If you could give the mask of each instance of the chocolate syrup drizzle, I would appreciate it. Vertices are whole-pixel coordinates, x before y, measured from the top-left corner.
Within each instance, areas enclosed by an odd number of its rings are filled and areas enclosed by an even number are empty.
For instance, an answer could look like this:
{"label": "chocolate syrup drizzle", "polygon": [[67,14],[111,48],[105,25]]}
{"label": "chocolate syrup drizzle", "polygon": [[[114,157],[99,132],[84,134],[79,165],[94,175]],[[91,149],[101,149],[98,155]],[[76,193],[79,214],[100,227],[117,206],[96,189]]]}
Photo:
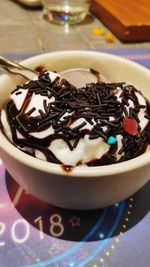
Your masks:
{"label": "chocolate syrup drizzle", "polygon": [[[27,94],[20,110],[18,110],[13,100],[9,99],[2,108],[6,110],[7,118],[12,134],[12,141],[18,148],[31,155],[35,156],[35,149],[40,150],[45,156],[47,161],[58,164],[62,164],[48,148],[53,140],[59,139],[63,139],[71,151],[77,147],[79,140],[88,134],[90,139],[95,139],[101,136],[106,143],[109,136],[115,136],[119,134],[123,136],[122,144],[123,144],[119,154],[123,156],[118,160],[115,154],[117,150],[117,143],[111,145],[109,151],[99,159],[94,159],[86,164],[89,166],[94,166],[105,165],[128,160],[144,153],[150,141],[150,104],[146,101],[146,107],[139,104],[139,102],[135,92],[138,92],[136,88],[123,82],[115,83],[103,83],[99,80],[95,83],[86,84],[83,88],[76,88],[64,79],[58,77],[52,82],[48,72],[44,71],[39,74],[38,80],[31,81],[21,86],[18,86],[12,93],[17,95],[21,93],[19,90],[28,90]],[[50,99],[52,96],[56,99],[48,104],[46,100],[43,101],[44,113],[43,110],[39,110],[39,116],[33,117],[32,114],[36,109],[34,106],[29,112],[25,112],[32,98],[32,94],[39,94]],[[135,119],[139,125],[137,135],[133,136],[123,130],[123,120],[125,116]],[[41,139],[37,138],[30,135],[31,132],[39,132],[45,130],[52,125],[55,133]],[[141,132],[138,115],[141,108],[146,108],[145,116],[149,121],[145,129]],[[72,128],[70,127],[73,122],[81,118],[85,118],[84,122],[77,126]],[[118,101],[115,95],[118,87],[122,89],[122,92],[120,96],[122,98],[122,102]],[[128,113],[126,106],[129,106],[128,100],[130,99],[134,102],[134,108],[130,107]],[[92,124],[92,129],[90,130],[82,128],[88,123]],[[2,122],[0,124],[2,131],[6,134]],[[17,138],[17,131],[24,137],[21,138]],[[109,119],[112,115],[115,119],[112,123]],[[107,126],[107,131],[103,131],[103,126]],[[24,151],[26,147],[30,148],[30,151]],[[80,161],[77,165],[81,165]],[[67,170],[69,170],[69,166],[67,166]]]}

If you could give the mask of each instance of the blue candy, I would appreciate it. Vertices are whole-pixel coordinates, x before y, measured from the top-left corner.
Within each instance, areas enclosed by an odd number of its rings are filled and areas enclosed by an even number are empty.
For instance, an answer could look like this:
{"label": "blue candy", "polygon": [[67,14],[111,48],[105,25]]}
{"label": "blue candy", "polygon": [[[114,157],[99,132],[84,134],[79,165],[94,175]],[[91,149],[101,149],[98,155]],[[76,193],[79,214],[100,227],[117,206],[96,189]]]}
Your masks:
{"label": "blue candy", "polygon": [[111,145],[116,143],[117,141],[116,137],[110,136],[107,141],[107,144]]}

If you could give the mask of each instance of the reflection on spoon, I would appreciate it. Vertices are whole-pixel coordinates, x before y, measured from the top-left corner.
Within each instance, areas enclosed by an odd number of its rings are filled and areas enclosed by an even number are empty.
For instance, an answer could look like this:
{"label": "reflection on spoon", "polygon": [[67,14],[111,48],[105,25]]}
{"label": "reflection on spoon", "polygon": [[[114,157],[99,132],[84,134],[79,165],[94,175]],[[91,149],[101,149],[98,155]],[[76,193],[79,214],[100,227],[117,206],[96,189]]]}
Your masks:
{"label": "reflection on spoon", "polygon": [[97,71],[93,69],[81,68],[74,68],[70,69],[67,69],[61,72],[60,73],[61,77],[62,76],[72,84],[77,87],[82,87],[89,83],[104,82],[108,82],[108,80]]}
{"label": "reflection on spoon", "polygon": [[[67,80],[72,84],[77,87],[82,87],[89,83],[104,82],[108,82],[106,78],[100,74],[97,70],[85,68],[70,68],[60,72],[60,75]],[[44,67],[39,67],[36,68],[36,70],[32,70],[23,66],[20,64],[16,63],[16,62],[6,58],[0,56],[0,68],[6,72],[9,73],[16,75],[19,75],[29,80],[31,80],[35,78],[38,74],[39,72],[39,68],[40,68],[40,71],[44,70]]]}

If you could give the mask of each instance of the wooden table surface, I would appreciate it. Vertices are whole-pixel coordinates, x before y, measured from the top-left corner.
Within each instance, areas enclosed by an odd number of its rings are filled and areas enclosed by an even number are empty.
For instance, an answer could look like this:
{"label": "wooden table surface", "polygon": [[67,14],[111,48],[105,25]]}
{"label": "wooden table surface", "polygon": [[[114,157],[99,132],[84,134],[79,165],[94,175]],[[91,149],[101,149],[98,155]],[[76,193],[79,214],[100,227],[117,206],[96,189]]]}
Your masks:
{"label": "wooden table surface", "polygon": [[[46,21],[43,17],[42,9],[28,9],[19,5],[13,1],[9,0],[0,0],[0,53],[6,53],[27,52],[25,53],[33,52],[37,53],[40,52],[61,50],[72,49],[91,49],[114,48],[133,48],[137,47],[141,48],[150,47],[150,43],[132,43],[126,44],[119,41],[115,36],[113,44],[106,41],[106,35],[109,31],[97,18],[90,14],[85,20],[85,21],[79,24],[74,26],[67,27],[60,26]],[[94,35],[92,31],[96,28],[103,28],[105,31],[104,35],[100,36],[98,35]]]}

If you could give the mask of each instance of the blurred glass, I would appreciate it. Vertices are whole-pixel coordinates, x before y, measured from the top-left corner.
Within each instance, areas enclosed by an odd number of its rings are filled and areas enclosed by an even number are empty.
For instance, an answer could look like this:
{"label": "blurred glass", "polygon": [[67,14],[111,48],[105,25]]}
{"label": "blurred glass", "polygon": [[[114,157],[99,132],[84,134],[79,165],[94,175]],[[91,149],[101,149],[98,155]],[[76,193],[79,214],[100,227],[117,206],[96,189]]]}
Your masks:
{"label": "blurred glass", "polygon": [[74,0],[76,1],[70,0],[41,0],[44,10],[44,14],[46,15],[47,19],[51,21],[62,25],[67,24],[73,24],[81,22],[85,18],[89,11],[90,4],[90,0]]}

